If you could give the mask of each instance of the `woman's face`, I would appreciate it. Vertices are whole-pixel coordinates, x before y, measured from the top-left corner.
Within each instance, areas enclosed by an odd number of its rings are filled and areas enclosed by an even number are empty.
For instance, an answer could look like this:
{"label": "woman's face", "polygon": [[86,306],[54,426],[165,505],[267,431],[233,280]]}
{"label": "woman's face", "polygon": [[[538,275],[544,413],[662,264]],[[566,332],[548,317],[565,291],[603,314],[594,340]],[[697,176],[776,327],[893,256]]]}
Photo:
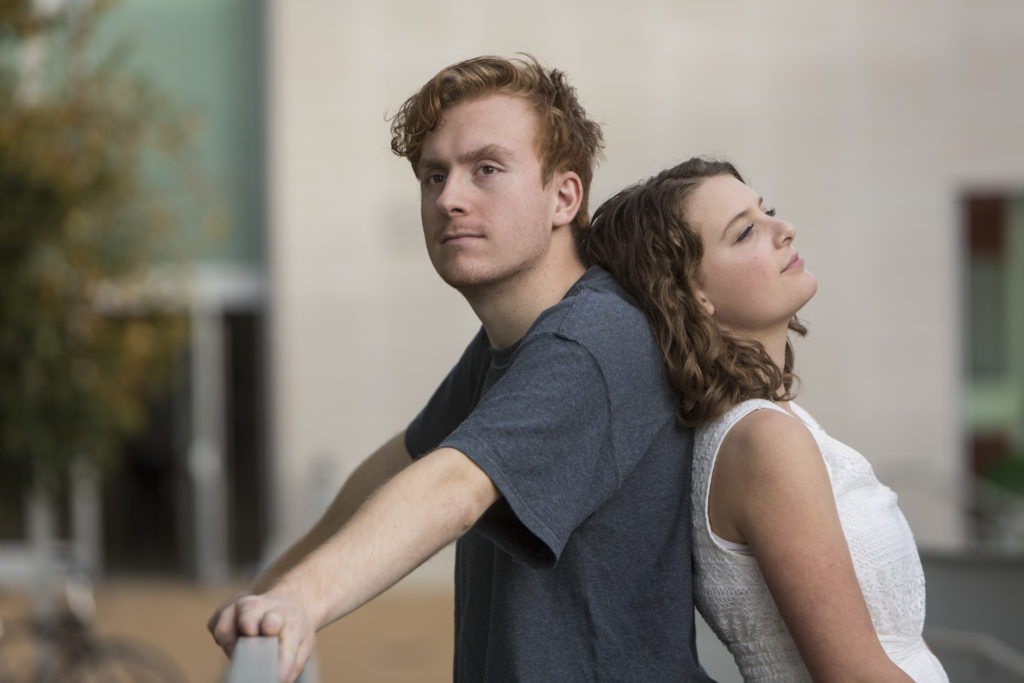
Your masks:
{"label": "woman's face", "polygon": [[817,280],[804,266],[804,262],[793,245],[795,230],[793,225],[775,217],[774,209],[768,209],[757,193],[730,174],[707,178],[690,194],[684,206],[686,218],[703,239],[704,255],[697,274],[698,294],[716,322],[725,329],[763,340],[763,335],[785,331],[791,317],[811,299],[817,288]]}

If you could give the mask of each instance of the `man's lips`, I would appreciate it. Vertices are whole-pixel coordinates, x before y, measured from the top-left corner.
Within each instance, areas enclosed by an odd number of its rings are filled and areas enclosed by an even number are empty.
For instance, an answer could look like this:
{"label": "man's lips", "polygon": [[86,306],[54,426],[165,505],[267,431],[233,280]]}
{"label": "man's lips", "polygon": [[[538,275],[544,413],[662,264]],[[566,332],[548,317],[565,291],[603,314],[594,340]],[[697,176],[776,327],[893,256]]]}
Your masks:
{"label": "man's lips", "polygon": [[460,232],[456,233],[452,233],[444,235],[441,240],[442,244],[454,242],[466,241],[474,239],[478,239],[482,237],[480,234],[467,232]]}

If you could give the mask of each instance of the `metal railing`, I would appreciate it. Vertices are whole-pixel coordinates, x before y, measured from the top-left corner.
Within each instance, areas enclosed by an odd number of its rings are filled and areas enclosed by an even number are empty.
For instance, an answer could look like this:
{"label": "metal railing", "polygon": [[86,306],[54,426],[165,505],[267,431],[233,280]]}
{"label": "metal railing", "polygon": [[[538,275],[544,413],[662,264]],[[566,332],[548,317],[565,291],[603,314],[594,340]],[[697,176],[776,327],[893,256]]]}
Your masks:
{"label": "metal railing", "polygon": [[925,638],[931,648],[937,652],[950,674],[951,679],[955,680],[954,673],[960,674],[962,680],[969,680],[977,682],[1008,682],[1019,683],[1024,682],[1024,654],[992,635],[978,632],[944,628],[928,628],[925,632]]}
{"label": "metal railing", "polygon": [[[927,642],[936,651],[947,666],[970,678],[962,679],[978,682],[1024,682],[1024,655],[994,636],[982,633],[944,628],[929,628],[925,634]],[[241,637],[238,642],[224,683],[276,683],[278,641],[276,637]],[[316,683],[317,677],[315,658],[311,658],[298,683]],[[949,661],[949,655],[966,660],[956,663]]]}
{"label": "metal railing", "polygon": [[278,645],[277,637],[241,637],[237,644],[230,663],[225,683],[276,683],[276,676]]}
{"label": "metal railing", "polygon": [[[236,646],[224,683],[277,683],[276,675],[278,651],[278,639],[274,637],[241,637]],[[318,677],[315,656],[311,657],[297,683],[317,683]]]}

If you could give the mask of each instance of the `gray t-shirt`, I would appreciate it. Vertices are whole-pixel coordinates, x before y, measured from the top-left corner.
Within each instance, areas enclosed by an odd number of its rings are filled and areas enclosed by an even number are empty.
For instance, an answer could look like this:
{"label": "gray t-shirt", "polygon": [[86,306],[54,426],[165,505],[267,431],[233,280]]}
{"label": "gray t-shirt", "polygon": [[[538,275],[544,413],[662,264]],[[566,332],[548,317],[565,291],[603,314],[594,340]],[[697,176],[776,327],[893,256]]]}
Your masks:
{"label": "gray t-shirt", "polygon": [[599,268],[590,268],[559,303],[543,312],[516,346],[494,351],[482,330],[406,432],[406,446],[415,458],[442,446],[458,449],[484,470],[504,496],[457,542],[454,681],[710,681],[697,663],[691,590],[690,509],[689,501],[692,434],[675,420],[676,402],[646,320],[610,276]]}

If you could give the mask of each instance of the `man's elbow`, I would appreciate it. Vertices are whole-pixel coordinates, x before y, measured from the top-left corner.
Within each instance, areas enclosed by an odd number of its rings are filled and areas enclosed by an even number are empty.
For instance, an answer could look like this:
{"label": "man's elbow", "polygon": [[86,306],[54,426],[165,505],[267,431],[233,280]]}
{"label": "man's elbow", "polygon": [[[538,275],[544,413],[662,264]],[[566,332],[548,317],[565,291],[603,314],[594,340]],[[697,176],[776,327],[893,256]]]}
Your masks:
{"label": "man's elbow", "polygon": [[469,530],[492,504],[502,497],[494,483],[480,467],[457,449],[443,449],[436,453],[441,466],[439,490],[444,492],[444,507],[448,510],[449,523],[457,536],[461,536]]}

